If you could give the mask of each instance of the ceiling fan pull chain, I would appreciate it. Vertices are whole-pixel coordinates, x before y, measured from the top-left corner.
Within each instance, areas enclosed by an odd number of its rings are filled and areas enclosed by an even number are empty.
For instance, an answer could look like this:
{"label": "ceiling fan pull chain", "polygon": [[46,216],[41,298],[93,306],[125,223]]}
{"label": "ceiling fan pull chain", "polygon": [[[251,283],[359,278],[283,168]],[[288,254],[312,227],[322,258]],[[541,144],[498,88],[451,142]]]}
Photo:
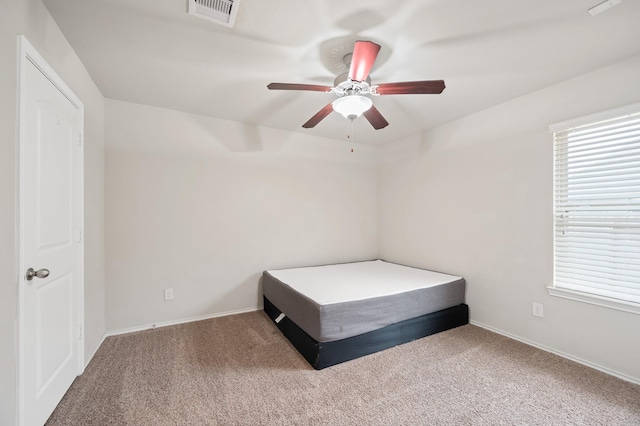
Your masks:
{"label": "ceiling fan pull chain", "polygon": [[348,124],[347,135],[347,139],[349,139],[352,143],[354,140],[353,133],[354,125],[353,127],[354,119],[355,118],[348,118]]}

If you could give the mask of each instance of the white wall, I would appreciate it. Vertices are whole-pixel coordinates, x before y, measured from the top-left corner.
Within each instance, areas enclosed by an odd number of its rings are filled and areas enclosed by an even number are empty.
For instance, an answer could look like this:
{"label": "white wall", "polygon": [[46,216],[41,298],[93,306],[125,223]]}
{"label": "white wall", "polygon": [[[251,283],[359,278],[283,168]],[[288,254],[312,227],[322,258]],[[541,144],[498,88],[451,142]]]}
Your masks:
{"label": "white wall", "polygon": [[[475,321],[640,380],[639,316],[548,296],[545,287],[551,283],[551,141],[546,127],[551,123],[640,100],[640,56],[445,125],[431,132],[384,147],[378,170],[375,149],[339,142],[115,101],[106,102],[40,0],[2,0],[0,7],[0,272],[0,425],[16,422],[16,317],[18,277],[16,251],[16,36],[23,33],[85,103],[86,357],[92,354],[107,328],[112,331],[149,324],[259,307],[258,275],[262,269],[380,257],[463,275],[468,279],[468,300]],[[108,289],[105,300],[104,229],[105,211],[107,224]],[[545,319],[531,317],[531,301],[544,303]],[[104,132],[107,140],[107,201],[104,205]],[[164,303],[161,292],[168,287],[175,288],[175,300]]]}
{"label": "white wall", "polygon": [[[640,316],[549,296],[545,287],[552,284],[553,249],[552,244],[552,139],[547,127],[553,123],[640,101],[640,56],[633,58],[450,123],[427,133],[386,146],[380,152],[379,234],[380,256],[385,259],[459,274],[467,279],[467,300],[473,321],[582,360],[640,382]],[[532,302],[544,303],[544,319],[532,317]]]}
{"label": "white wall", "polygon": [[[369,259],[377,257],[377,153],[374,148],[353,145],[348,142],[324,139],[124,102],[106,100],[106,134],[107,324],[108,331],[119,331],[153,324],[254,309],[260,307],[259,276],[264,269]],[[174,288],[175,300],[164,302],[164,288]]]}
{"label": "white wall", "polygon": [[17,341],[16,331],[18,278],[22,272],[17,270],[16,195],[16,156],[17,36],[22,33],[45,58],[85,105],[85,236],[86,278],[85,301],[85,354],[89,357],[100,342],[105,330],[104,311],[104,138],[103,130],[104,99],[81,63],[40,0],[3,0],[0,4],[0,272],[0,286],[2,291],[0,299],[0,397],[0,425],[11,425],[15,423],[17,413],[16,409]]}

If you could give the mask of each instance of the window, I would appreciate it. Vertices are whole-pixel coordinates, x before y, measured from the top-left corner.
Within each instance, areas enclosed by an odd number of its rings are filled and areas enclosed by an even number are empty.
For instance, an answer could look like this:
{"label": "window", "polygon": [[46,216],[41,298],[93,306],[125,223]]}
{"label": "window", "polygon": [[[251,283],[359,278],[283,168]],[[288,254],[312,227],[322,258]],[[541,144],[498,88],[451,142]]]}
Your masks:
{"label": "window", "polygon": [[640,313],[640,105],[635,105],[627,108],[550,127],[554,136],[554,285],[548,290],[554,295]]}

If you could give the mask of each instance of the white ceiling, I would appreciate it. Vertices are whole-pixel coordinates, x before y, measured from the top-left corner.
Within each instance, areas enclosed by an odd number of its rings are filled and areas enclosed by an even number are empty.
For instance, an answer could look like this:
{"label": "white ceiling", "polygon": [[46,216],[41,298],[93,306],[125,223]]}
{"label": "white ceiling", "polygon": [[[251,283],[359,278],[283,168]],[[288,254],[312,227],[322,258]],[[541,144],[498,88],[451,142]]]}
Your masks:
{"label": "white ceiling", "polygon": [[336,96],[330,93],[266,90],[269,82],[330,84],[342,70],[340,60],[357,39],[372,40],[383,46],[371,73],[372,84],[402,81],[445,79],[447,87],[441,95],[393,95],[374,98],[374,103],[391,125],[376,132],[363,117],[355,121],[355,142],[379,145],[413,134],[640,53],[640,0],[625,0],[619,5],[593,17],[586,11],[602,0],[248,0],[236,0],[239,9],[233,29],[187,15],[187,0],[43,0],[105,97],[337,139],[346,139],[348,121],[334,112],[312,129],[304,129],[300,126]]}

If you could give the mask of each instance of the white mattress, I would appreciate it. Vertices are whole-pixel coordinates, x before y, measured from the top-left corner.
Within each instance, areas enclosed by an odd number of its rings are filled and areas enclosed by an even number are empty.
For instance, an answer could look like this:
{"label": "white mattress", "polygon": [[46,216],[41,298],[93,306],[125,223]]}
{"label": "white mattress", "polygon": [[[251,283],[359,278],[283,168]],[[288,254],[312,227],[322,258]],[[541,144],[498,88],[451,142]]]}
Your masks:
{"label": "white mattress", "polygon": [[318,267],[307,267],[278,270],[272,270],[266,271],[280,281],[287,284],[294,290],[313,300],[320,305],[324,305],[361,300],[398,294],[440,285],[461,279],[457,276],[390,263],[380,260],[330,265]]}
{"label": "white mattress", "polygon": [[335,341],[379,329],[398,322],[446,309],[464,303],[465,280],[460,277],[376,260],[372,261],[322,266],[265,271],[262,278],[264,296],[279,310],[315,340],[321,342]]}

